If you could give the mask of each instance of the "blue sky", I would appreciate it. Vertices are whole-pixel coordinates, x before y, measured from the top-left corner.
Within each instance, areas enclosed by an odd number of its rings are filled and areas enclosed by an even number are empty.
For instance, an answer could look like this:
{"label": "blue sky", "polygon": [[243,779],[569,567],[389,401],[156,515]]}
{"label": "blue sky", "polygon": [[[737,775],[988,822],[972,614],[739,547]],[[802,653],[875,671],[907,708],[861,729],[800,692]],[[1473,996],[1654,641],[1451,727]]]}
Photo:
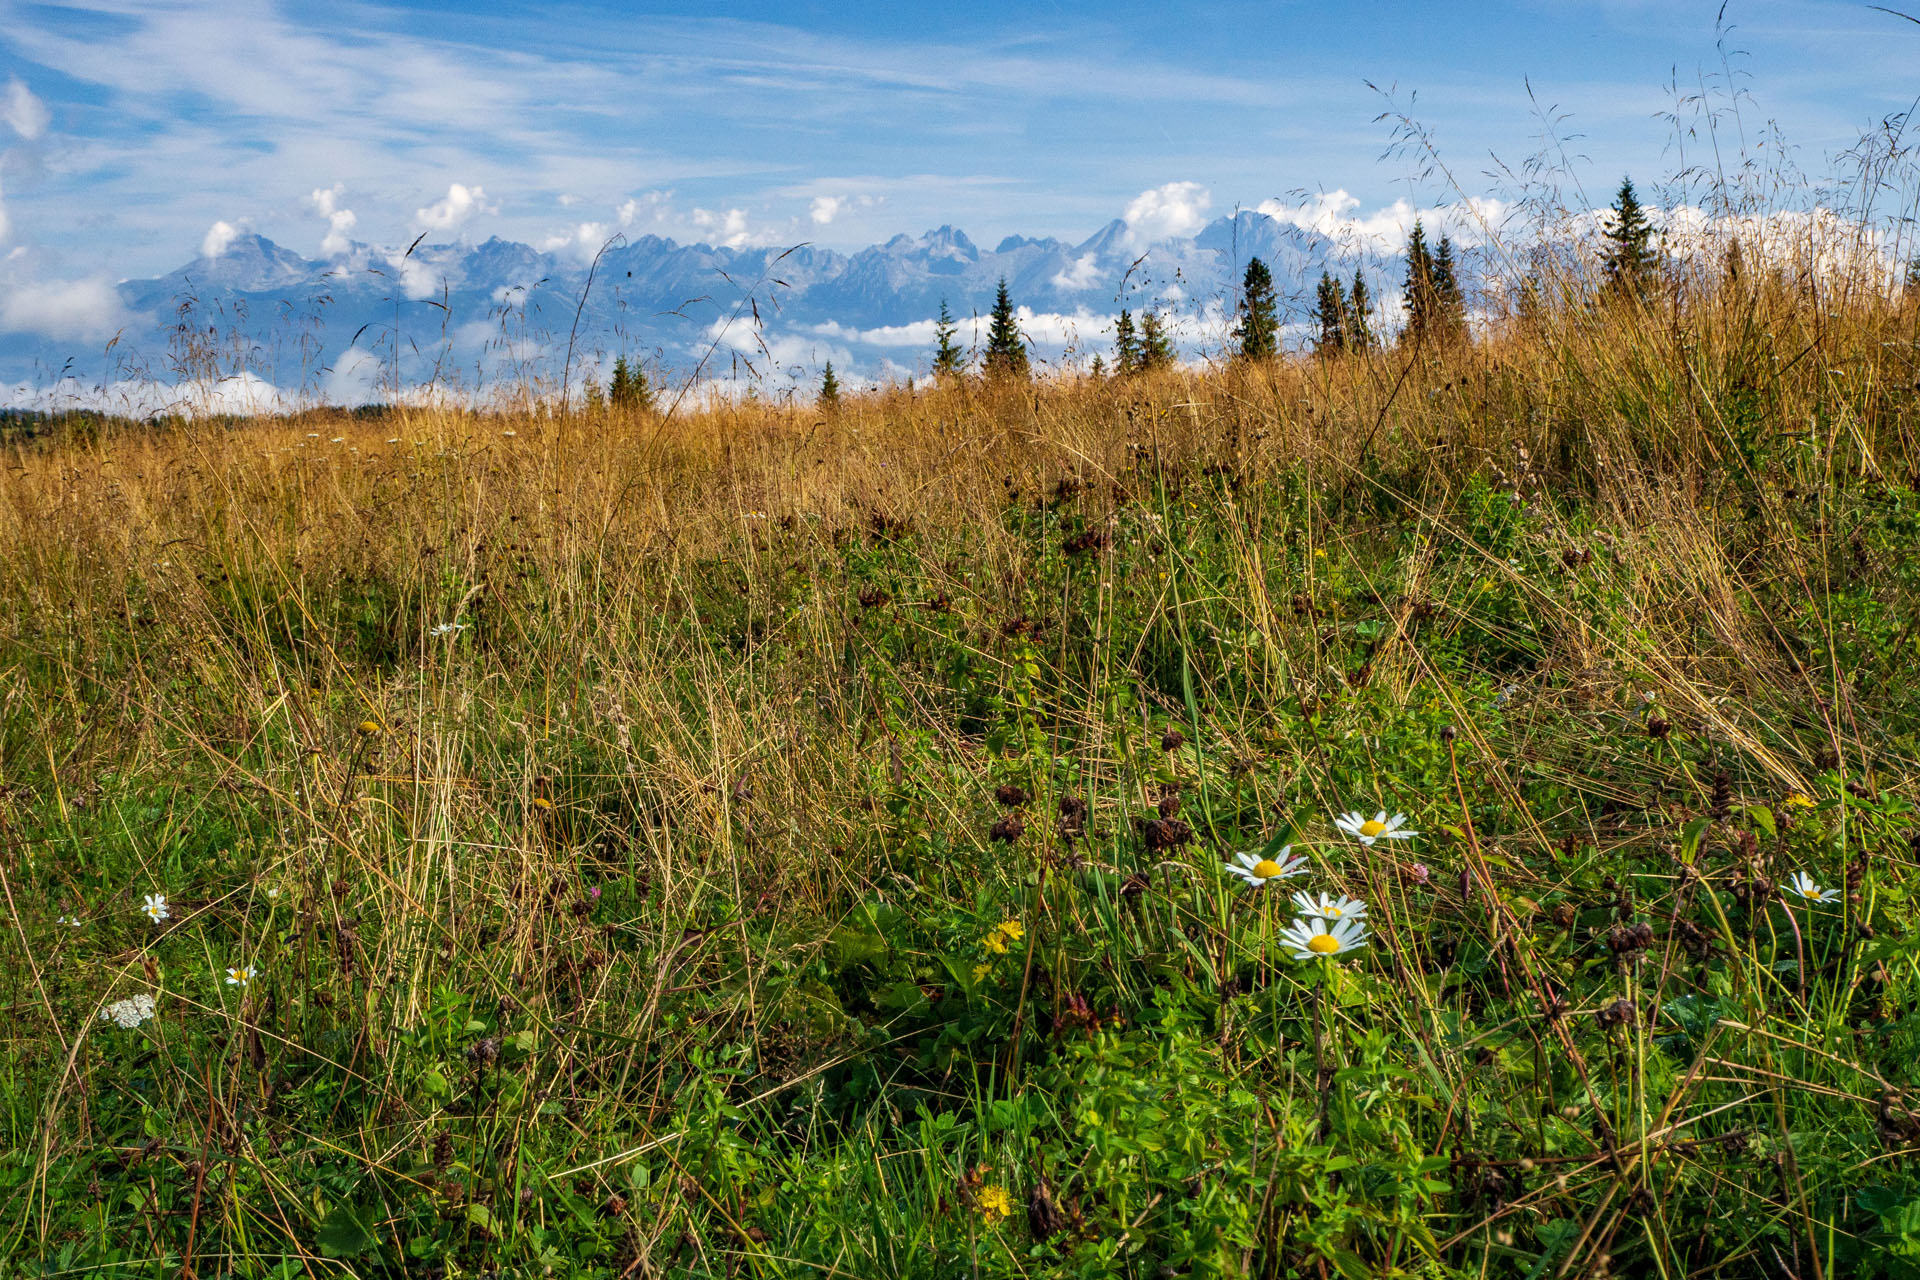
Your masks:
{"label": "blue sky", "polygon": [[[714,241],[860,245],[950,222],[987,244],[1011,232],[1081,239],[1154,188],[1174,191],[1162,210],[1169,227],[1304,192],[1346,191],[1356,217],[1407,195],[1424,204],[1457,197],[1410,155],[1391,153],[1392,129],[1375,118],[1397,102],[1429,128],[1462,195],[1513,194],[1497,164],[1517,169],[1540,146],[1536,106],[1565,114],[1570,198],[1603,201],[1626,170],[1651,182],[1703,153],[1699,138],[1675,150],[1674,96],[1725,85],[1713,4],[1555,0],[1467,5],[1176,3],[731,4],[550,5],[512,2],[411,4],[120,2],[68,6],[0,1],[0,281],[96,281],[169,271],[227,230],[255,230],[308,256],[345,237],[383,243],[500,235],[558,249],[616,229]],[[1772,120],[1814,177],[1864,130],[1920,95],[1920,28],[1857,4],[1730,1],[1725,14],[1750,145]]]}

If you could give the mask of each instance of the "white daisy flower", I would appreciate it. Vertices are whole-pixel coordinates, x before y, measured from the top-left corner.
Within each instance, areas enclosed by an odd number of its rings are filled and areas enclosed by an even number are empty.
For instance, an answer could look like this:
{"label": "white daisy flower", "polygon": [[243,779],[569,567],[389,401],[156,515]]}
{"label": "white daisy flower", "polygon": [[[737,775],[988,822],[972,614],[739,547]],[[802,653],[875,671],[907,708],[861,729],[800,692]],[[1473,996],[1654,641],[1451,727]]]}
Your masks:
{"label": "white daisy flower", "polygon": [[144,896],[142,912],[157,924],[170,918],[170,913],[165,896],[161,894],[149,894]]}
{"label": "white daisy flower", "polygon": [[1785,888],[1807,900],[1817,903],[1830,903],[1839,901],[1842,896],[1841,890],[1834,888],[1822,889],[1806,871],[1796,871],[1787,880]]}
{"label": "white daisy flower", "polygon": [[1270,879],[1294,877],[1305,873],[1308,869],[1305,857],[1291,857],[1291,846],[1284,846],[1274,858],[1260,858],[1251,853],[1243,852],[1234,854],[1234,860],[1223,864],[1226,870],[1240,878],[1253,888],[1260,888]]}
{"label": "white daisy flower", "polygon": [[1385,811],[1381,810],[1371,819],[1366,819],[1362,811],[1353,811],[1343,814],[1334,821],[1337,828],[1369,846],[1382,839],[1412,839],[1420,833],[1403,827],[1408,820],[1404,814],[1395,814],[1390,820]]}
{"label": "white daisy flower", "polygon": [[82,926],[83,922],[78,916],[74,916],[60,915],[57,920],[57,924],[77,928]]}
{"label": "white daisy flower", "polygon": [[1304,960],[1341,955],[1366,945],[1366,926],[1362,921],[1349,918],[1330,922],[1314,917],[1307,917],[1296,921],[1281,932],[1279,942],[1295,959]]}
{"label": "white daisy flower", "polygon": [[236,967],[229,967],[226,971],[226,984],[245,987],[258,975],[255,967],[251,965]]}
{"label": "white daisy flower", "polygon": [[1303,915],[1330,922],[1345,919],[1359,919],[1365,917],[1367,910],[1365,902],[1342,895],[1316,894],[1302,891],[1292,894],[1292,900]]}
{"label": "white daisy flower", "polygon": [[101,1020],[112,1022],[124,1029],[136,1028],[152,1017],[155,1011],[155,1000],[150,994],[141,994],[107,1005],[101,1012]]}
{"label": "white daisy flower", "polygon": [[439,624],[430,629],[429,634],[434,637],[442,637],[465,630],[470,625],[463,621],[453,621]]}

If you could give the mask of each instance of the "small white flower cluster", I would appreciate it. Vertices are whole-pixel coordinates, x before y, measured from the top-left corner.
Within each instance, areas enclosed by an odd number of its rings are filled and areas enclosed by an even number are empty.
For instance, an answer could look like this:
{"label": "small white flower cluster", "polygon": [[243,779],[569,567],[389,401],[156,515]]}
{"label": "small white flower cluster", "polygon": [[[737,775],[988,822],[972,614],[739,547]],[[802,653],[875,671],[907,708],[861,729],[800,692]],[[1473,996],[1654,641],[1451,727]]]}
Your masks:
{"label": "small white flower cluster", "polygon": [[439,638],[466,630],[470,624],[463,621],[452,621],[439,624],[430,629],[429,634],[433,637]]}
{"label": "small white flower cluster", "polygon": [[[1343,895],[1301,892],[1292,894],[1292,902],[1301,915],[1280,934],[1281,944],[1297,959],[1304,960],[1341,955],[1367,945],[1366,903]],[[1306,858],[1293,856],[1290,846],[1285,846],[1272,858],[1259,858],[1249,853],[1238,853],[1224,868],[1256,890],[1273,880],[1289,879],[1307,872]],[[1385,839],[1402,840],[1414,838],[1418,833],[1407,828],[1405,814],[1387,815],[1383,809],[1369,820],[1361,810],[1341,814],[1334,822],[1340,830],[1368,846]]]}
{"label": "small white flower cluster", "polygon": [[101,1020],[111,1022],[124,1029],[135,1029],[154,1016],[156,1006],[154,998],[144,993],[109,1004],[101,1012]]}

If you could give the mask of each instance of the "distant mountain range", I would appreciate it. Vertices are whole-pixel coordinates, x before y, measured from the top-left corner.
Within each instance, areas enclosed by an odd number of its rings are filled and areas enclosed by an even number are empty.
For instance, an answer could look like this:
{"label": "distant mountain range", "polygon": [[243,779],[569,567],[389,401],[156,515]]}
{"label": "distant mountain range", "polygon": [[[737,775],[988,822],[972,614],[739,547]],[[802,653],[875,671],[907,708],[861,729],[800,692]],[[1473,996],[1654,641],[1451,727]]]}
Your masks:
{"label": "distant mountain range", "polygon": [[899,378],[925,373],[934,344],[932,322],[944,301],[970,345],[1004,277],[1040,360],[1081,359],[1110,348],[1110,319],[1122,306],[1165,311],[1189,351],[1218,348],[1247,259],[1266,259],[1283,294],[1309,292],[1321,269],[1367,270],[1377,298],[1392,291],[1391,260],[1355,261],[1330,239],[1253,211],[1209,223],[1196,236],[1142,244],[1117,220],[1080,244],[1012,235],[988,251],[949,225],[847,254],[819,248],[717,247],[646,235],[607,249],[592,272],[581,257],[494,238],[479,244],[417,244],[410,251],[356,243],[332,259],[309,259],[258,235],[237,235],[214,257],[202,257],[160,278],[123,281],[117,291],[128,317],[111,351],[23,334],[0,335],[0,382],[45,387],[66,373],[86,384],[220,379],[246,373],[291,395],[349,404],[375,400],[429,382],[484,391],[522,385],[556,387],[563,368],[593,375],[622,353],[669,377],[685,376],[706,359],[707,376],[764,378],[772,387],[811,386],[828,359],[846,377]]}

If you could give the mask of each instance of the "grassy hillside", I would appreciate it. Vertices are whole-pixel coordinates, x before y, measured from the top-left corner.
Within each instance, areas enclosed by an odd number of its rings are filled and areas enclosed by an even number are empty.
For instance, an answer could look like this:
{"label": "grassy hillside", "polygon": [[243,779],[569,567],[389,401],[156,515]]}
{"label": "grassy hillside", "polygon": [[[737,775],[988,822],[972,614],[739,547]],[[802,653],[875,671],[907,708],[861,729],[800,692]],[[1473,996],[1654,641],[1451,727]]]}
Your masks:
{"label": "grassy hillside", "polygon": [[[685,416],[486,417],[434,412],[91,431],[76,423],[9,445],[0,487],[0,880],[9,913],[0,952],[0,1272],[132,1276],[1899,1276],[1920,1272],[1920,1028],[1914,903],[1920,739],[1920,309],[1753,279],[1634,306],[1561,305],[1458,351],[1393,351],[1211,374],[851,397],[829,417],[752,405]],[[1295,889],[1365,900],[1366,947],[1301,961],[1283,944]],[[1417,838],[1363,843],[1335,826],[1343,811],[1405,813]],[[1287,847],[1307,873],[1251,888],[1222,863]]]}

